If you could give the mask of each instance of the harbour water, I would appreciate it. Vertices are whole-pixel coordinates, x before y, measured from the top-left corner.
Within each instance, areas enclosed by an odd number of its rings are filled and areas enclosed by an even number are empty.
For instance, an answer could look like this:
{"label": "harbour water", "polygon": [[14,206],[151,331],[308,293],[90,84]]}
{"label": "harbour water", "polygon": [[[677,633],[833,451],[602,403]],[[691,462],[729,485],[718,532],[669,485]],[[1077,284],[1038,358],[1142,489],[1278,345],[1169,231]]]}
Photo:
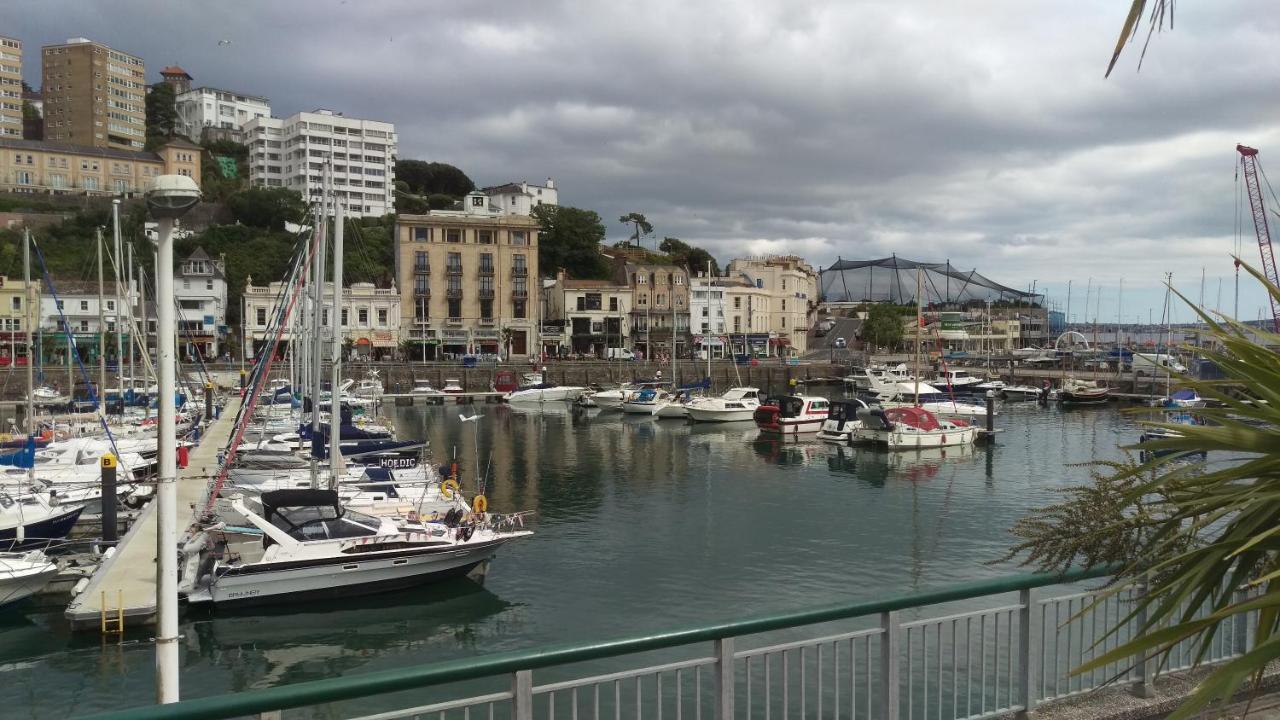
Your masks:
{"label": "harbour water", "polygon": [[[995,448],[893,454],[812,443],[786,444],[760,439],[752,424],[706,425],[566,409],[526,411],[506,406],[396,408],[394,418],[401,437],[428,437],[435,464],[461,463],[468,494],[475,489],[475,464],[489,468],[486,491],[492,511],[535,510],[532,539],[511,545],[496,558],[484,587],[462,581],[370,599],[232,615],[187,616],[183,622],[182,691],[187,698],[379,670],[516,648],[631,635],[651,630],[842,601],[880,597],[1012,572],[1011,566],[995,564],[1010,543],[1009,526],[1029,508],[1052,500],[1056,489],[1087,481],[1089,469],[1074,464],[1121,455],[1118,446],[1138,437],[1135,419],[1111,407],[1066,410],[1025,403],[1003,406]],[[91,634],[71,635],[57,607],[29,608],[0,617],[0,716],[18,718],[60,718],[150,703],[153,698],[153,649],[146,630],[131,632],[120,645]],[[477,423],[460,423],[459,413],[484,415]]]}

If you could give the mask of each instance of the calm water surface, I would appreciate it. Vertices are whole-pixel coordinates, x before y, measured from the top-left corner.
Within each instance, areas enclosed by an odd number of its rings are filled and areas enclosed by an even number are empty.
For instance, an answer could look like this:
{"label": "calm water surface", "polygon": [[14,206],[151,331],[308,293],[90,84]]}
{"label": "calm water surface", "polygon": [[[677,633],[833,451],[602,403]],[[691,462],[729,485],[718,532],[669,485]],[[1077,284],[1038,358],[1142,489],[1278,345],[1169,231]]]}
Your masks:
{"label": "calm water surface", "polygon": [[[604,638],[840,601],[881,597],[1007,573],[1009,566],[991,565],[1009,545],[1008,527],[1029,508],[1048,502],[1057,488],[1088,481],[1088,470],[1071,464],[1121,455],[1117,447],[1138,437],[1134,420],[1111,408],[1067,410],[1019,404],[1002,407],[998,445],[964,452],[884,453],[808,443],[785,445],[761,439],[752,424],[700,425],[614,414],[523,411],[505,406],[475,406],[485,416],[477,425],[460,423],[458,407],[396,408],[395,422],[402,437],[429,437],[437,465],[457,456],[473,490],[475,460],[490,467],[487,491],[493,511],[534,510],[534,536],[501,552],[484,587],[463,581],[367,600],[229,616],[188,617],[184,621],[183,696],[188,698],[553,643]],[[68,632],[56,607],[0,615],[0,717],[58,718],[152,702],[153,655],[147,632],[132,633],[120,645]]]}

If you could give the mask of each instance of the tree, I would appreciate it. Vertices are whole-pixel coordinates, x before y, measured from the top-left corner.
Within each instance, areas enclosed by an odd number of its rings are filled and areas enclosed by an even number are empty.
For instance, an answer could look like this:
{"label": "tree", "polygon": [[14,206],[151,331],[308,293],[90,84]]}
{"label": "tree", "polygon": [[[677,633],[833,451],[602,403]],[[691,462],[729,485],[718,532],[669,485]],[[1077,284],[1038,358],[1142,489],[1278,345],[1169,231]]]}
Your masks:
{"label": "tree", "polygon": [[860,338],[865,342],[876,347],[895,347],[901,342],[903,334],[903,318],[901,314],[892,304],[878,303],[869,307],[866,318],[863,323],[859,332]]}
{"label": "tree", "polygon": [[637,247],[639,247],[642,236],[652,235],[653,231],[653,227],[642,213],[632,212],[619,218],[620,223],[633,225],[634,229],[632,237],[633,244]]}
{"label": "tree", "polygon": [[559,269],[564,269],[569,276],[582,279],[603,279],[608,277],[608,267],[600,253],[600,246],[605,238],[606,230],[597,212],[566,206],[540,205],[533,208],[531,215],[539,223],[539,265],[544,276],[553,276]]}
{"label": "tree", "polygon": [[[1019,541],[1009,555],[1044,570],[1059,571],[1075,565],[1118,567],[1108,594],[1142,590],[1121,623],[1140,622],[1133,638],[1077,669],[1081,672],[1113,662],[1127,663],[1146,654],[1162,664],[1185,641],[1197,663],[1210,642],[1244,621],[1247,613],[1258,611],[1256,631],[1245,639],[1240,657],[1212,671],[1170,718],[1188,718],[1213,703],[1226,703],[1245,682],[1257,682],[1280,645],[1280,534],[1280,497],[1273,491],[1280,481],[1280,368],[1269,345],[1280,344],[1280,336],[1223,317],[1216,320],[1188,301],[1209,329],[1210,343],[1198,351],[1222,370],[1225,379],[1202,382],[1183,377],[1181,383],[1197,390],[1210,404],[1194,411],[1205,425],[1147,421],[1147,425],[1174,430],[1174,437],[1143,443],[1140,449],[1161,452],[1159,457],[1096,464],[1093,485],[1069,489],[1063,502],[1035,510],[1012,529]],[[1248,265],[1244,266],[1278,299],[1280,290]],[[1222,458],[1211,464],[1195,460],[1195,454],[1210,451]],[[1237,595],[1236,590],[1253,590],[1249,596]],[[1208,616],[1191,615],[1203,607]]]}
{"label": "tree", "polygon": [[236,192],[227,198],[227,207],[236,221],[246,226],[272,230],[284,230],[286,221],[297,223],[301,222],[307,211],[307,206],[298,192],[285,188],[269,188],[255,187]]}
{"label": "tree", "polygon": [[152,150],[159,147],[176,134],[179,119],[176,107],[176,97],[173,86],[164,82],[154,85],[146,95],[145,104],[147,149]]}
{"label": "tree", "polygon": [[[202,163],[201,191],[205,201],[224,201],[236,192],[245,189],[249,175],[248,168],[248,146],[229,140],[219,140],[201,143],[213,161]],[[230,167],[224,167],[224,162],[229,162]]]}
{"label": "tree", "polygon": [[1117,62],[1126,44],[1136,39],[1142,15],[1149,1],[1151,5],[1148,21],[1148,31],[1139,60],[1139,69],[1152,36],[1157,29],[1163,29],[1166,19],[1172,29],[1174,0],[1132,0],[1131,5],[1106,71],[1105,76],[1109,77]]}
{"label": "tree", "polygon": [[461,170],[451,164],[407,159],[399,159],[396,164],[396,180],[404,182],[407,186],[407,191],[422,195],[443,194],[458,199],[475,189],[475,183]]}
{"label": "tree", "polygon": [[712,275],[719,275],[719,269],[718,264],[709,252],[701,248],[689,245],[678,238],[666,237],[659,246],[659,250],[667,254],[674,263],[685,267],[692,272],[706,271],[709,267]]}

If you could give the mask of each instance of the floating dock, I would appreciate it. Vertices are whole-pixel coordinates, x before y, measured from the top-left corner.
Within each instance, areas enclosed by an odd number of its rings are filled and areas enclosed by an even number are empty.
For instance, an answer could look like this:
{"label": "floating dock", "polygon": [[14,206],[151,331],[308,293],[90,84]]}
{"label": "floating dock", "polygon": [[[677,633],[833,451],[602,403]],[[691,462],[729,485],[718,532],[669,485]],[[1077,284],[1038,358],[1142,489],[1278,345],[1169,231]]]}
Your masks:
{"label": "floating dock", "polygon": [[[83,591],[75,597],[64,612],[74,629],[102,629],[104,615],[114,618],[122,618],[125,625],[154,624],[156,608],[156,547],[157,502],[147,503],[141,515],[117,545],[115,552],[100,565]],[[190,454],[187,467],[179,470],[176,484],[179,534],[193,522],[196,504],[202,503],[209,477],[218,471],[218,454],[228,443],[242,399],[234,393],[224,406],[218,419],[208,426],[199,444]]]}

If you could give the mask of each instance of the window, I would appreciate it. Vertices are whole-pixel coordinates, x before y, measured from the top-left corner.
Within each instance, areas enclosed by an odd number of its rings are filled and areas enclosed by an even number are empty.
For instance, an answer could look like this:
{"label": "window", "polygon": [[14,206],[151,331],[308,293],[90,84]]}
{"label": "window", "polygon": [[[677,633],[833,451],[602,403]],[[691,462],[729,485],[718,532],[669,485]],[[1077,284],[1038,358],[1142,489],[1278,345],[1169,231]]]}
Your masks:
{"label": "window", "polygon": [[447,262],[447,268],[450,273],[460,273],[462,268],[461,259],[461,253],[452,252],[448,253]]}
{"label": "window", "polygon": [[330,326],[330,310],[327,308],[325,308],[322,313],[322,326]]}
{"label": "window", "polygon": [[450,299],[448,302],[448,318],[457,320],[461,318],[461,299]]}
{"label": "window", "polygon": [[511,231],[511,245],[527,245],[527,235],[525,231]]}
{"label": "window", "polygon": [[781,302],[781,309],[784,313],[786,310],[786,301],[784,298]]}
{"label": "window", "polygon": [[256,325],[261,327],[266,325],[266,308],[256,308]]}
{"label": "window", "polygon": [[784,330],[786,327],[786,323],[787,319],[784,315],[781,319],[781,326]]}
{"label": "window", "polygon": [[493,257],[492,253],[481,253],[480,258],[479,269],[482,274],[485,273],[491,274],[494,272]]}
{"label": "window", "polygon": [[734,300],[734,308],[736,309],[740,309],[741,307],[741,297],[735,297]]}
{"label": "window", "polygon": [[615,297],[610,297],[609,302],[609,310],[612,312],[618,312],[618,299],[615,295]]}
{"label": "window", "polygon": [[526,301],[522,300],[515,300],[513,303],[513,314],[515,319],[526,319]]}
{"label": "window", "polygon": [[377,318],[378,326],[385,327],[388,323],[388,310],[385,308],[377,308]]}
{"label": "window", "polygon": [[485,198],[482,196],[473,196],[471,203],[473,207],[478,207],[483,208],[485,204]]}
{"label": "window", "polygon": [[787,288],[786,284],[786,280],[784,277],[781,281],[781,290],[785,292]]}
{"label": "window", "polygon": [[98,179],[94,177],[85,177],[84,180],[84,189],[89,190],[98,190]]}
{"label": "window", "polygon": [[32,185],[32,174],[27,171],[21,171],[17,173],[17,178],[18,184],[23,185]]}
{"label": "window", "polygon": [[428,242],[430,239],[430,228],[422,227],[415,227],[413,230],[413,240],[416,242]]}
{"label": "window", "polygon": [[483,320],[493,320],[493,300],[480,300],[480,315]]}
{"label": "window", "polygon": [[447,243],[462,243],[462,231],[459,229],[445,229],[445,239]]}
{"label": "window", "polygon": [[61,300],[57,300],[56,303],[57,309],[61,311],[62,310],[64,309],[64,302]]}
{"label": "window", "polygon": [[369,311],[367,307],[360,307],[357,312],[359,325],[363,327],[368,325],[369,319]]}
{"label": "window", "polygon": [[89,311],[89,302],[86,300],[82,300],[80,303],[80,311]]}
{"label": "window", "polygon": [[481,244],[493,244],[493,232],[488,230],[477,231],[478,242]]}
{"label": "window", "polygon": [[420,273],[426,273],[428,270],[428,253],[424,251],[416,251],[415,256],[414,271]]}
{"label": "window", "polygon": [[638,296],[637,300],[637,304],[643,307],[647,307],[648,303],[648,297],[647,293]]}
{"label": "window", "polygon": [[213,280],[211,279],[210,279],[206,281],[206,290],[213,290],[214,288]]}
{"label": "window", "polygon": [[22,298],[18,297],[12,297],[12,311],[21,311],[22,307]]}
{"label": "window", "polygon": [[343,327],[349,326],[349,312],[347,308],[343,308],[341,311],[341,323]]}
{"label": "window", "polygon": [[106,300],[106,309],[109,311],[115,311],[115,304],[114,300]]}
{"label": "window", "polygon": [[701,313],[702,317],[709,317],[709,308],[705,307],[703,307]]}

